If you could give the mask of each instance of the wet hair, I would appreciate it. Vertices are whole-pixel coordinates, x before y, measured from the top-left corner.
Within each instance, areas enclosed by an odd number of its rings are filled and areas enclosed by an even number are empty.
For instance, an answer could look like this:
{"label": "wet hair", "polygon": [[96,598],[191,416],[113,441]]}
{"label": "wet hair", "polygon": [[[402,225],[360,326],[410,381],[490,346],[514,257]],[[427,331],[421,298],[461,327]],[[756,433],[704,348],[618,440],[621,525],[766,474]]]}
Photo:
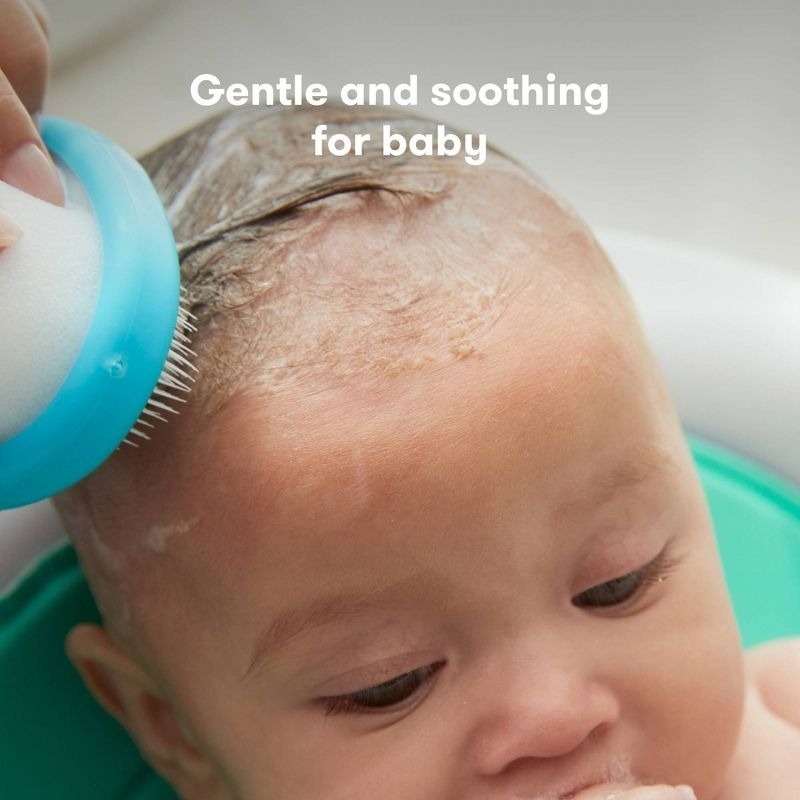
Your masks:
{"label": "wet hair", "polygon": [[[429,225],[424,256],[409,254],[421,217],[434,215],[462,182],[493,171],[518,175],[529,185],[534,179],[510,158],[491,148],[487,163],[477,168],[447,157],[384,156],[380,146],[381,126],[390,120],[393,130],[406,135],[435,131],[435,122],[382,110],[330,106],[326,108],[248,109],[215,117],[167,143],[141,159],[164,203],[176,237],[186,301],[199,329],[195,339],[201,377],[191,402],[212,411],[249,383],[257,359],[276,388],[305,374],[333,380],[376,366],[391,373],[428,360],[428,338],[442,338],[441,319],[451,317],[452,327],[444,331],[456,357],[470,353],[469,331],[499,285],[462,273],[472,247],[470,238],[490,235],[473,215],[473,229],[461,219],[463,234],[458,240],[451,228],[439,241]],[[320,121],[327,123],[329,135],[371,133],[361,156],[314,156],[310,135]],[[358,220],[361,235],[351,236],[351,262],[336,278],[329,262],[337,259],[325,234],[345,219]],[[437,321],[436,336],[420,336],[420,324],[426,318]],[[465,306],[459,311],[446,310],[459,292]]]}

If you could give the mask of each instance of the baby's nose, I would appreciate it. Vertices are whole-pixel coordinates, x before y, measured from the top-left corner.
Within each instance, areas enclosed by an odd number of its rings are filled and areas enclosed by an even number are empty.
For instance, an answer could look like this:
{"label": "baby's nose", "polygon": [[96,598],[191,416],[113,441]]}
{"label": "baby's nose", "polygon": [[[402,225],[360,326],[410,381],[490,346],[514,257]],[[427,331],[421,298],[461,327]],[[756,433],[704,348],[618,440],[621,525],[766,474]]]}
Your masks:
{"label": "baby's nose", "polygon": [[497,775],[526,759],[553,759],[573,753],[593,734],[597,735],[614,724],[620,713],[619,703],[614,693],[587,670],[577,667],[536,664],[527,669],[519,667],[503,677],[497,676],[495,687],[490,689],[474,732],[471,751],[473,768],[483,776]]}

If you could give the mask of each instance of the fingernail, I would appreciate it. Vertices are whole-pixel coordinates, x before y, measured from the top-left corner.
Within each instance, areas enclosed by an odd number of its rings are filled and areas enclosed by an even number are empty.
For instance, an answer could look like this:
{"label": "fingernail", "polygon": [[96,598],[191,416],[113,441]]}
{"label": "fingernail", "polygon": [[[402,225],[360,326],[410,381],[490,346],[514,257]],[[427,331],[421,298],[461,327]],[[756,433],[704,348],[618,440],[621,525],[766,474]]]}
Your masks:
{"label": "fingernail", "polygon": [[64,201],[63,189],[54,166],[47,156],[34,144],[30,142],[19,146],[7,159],[0,172],[0,179],[28,193],[48,202],[58,205],[63,205]]}
{"label": "fingernail", "polygon": [[690,786],[686,785],[676,786],[676,791],[679,797],[683,800],[696,800],[696,796],[694,790]]}
{"label": "fingernail", "polygon": [[13,244],[22,238],[23,234],[22,230],[12,217],[0,210],[0,248],[6,248]]}

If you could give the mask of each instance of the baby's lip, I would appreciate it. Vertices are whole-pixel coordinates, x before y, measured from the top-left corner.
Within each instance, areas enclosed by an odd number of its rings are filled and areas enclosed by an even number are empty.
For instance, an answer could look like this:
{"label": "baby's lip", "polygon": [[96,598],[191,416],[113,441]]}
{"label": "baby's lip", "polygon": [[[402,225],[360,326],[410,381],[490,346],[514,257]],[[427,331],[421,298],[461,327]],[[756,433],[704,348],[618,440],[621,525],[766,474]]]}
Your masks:
{"label": "baby's lip", "polygon": [[606,797],[616,792],[620,792],[631,787],[631,786],[617,782],[609,782],[601,780],[597,782],[583,782],[563,792],[556,795],[557,800],[605,800]]}

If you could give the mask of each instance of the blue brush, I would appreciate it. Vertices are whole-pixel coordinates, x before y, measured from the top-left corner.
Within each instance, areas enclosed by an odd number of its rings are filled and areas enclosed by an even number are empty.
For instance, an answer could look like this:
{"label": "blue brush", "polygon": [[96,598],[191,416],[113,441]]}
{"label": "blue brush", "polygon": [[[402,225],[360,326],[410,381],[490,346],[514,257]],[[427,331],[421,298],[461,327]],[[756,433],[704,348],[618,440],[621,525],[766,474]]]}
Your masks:
{"label": "blue brush", "polygon": [[[129,155],[98,133],[62,119],[44,119],[41,133],[49,150],[77,179],[87,195],[99,228],[102,251],[102,274],[96,306],[80,350],[59,390],[29,425],[0,444],[0,508],[13,508],[50,496],[70,486],[93,471],[123,442],[133,443],[148,438],[146,430],[190,389],[192,368],[186,330],[193,330],[181,305],[179,267],[173,235],[162,204],[144,169]],[[0,415],[2,415],[2,380],[24,380],[24,376],[0,376]]]}

